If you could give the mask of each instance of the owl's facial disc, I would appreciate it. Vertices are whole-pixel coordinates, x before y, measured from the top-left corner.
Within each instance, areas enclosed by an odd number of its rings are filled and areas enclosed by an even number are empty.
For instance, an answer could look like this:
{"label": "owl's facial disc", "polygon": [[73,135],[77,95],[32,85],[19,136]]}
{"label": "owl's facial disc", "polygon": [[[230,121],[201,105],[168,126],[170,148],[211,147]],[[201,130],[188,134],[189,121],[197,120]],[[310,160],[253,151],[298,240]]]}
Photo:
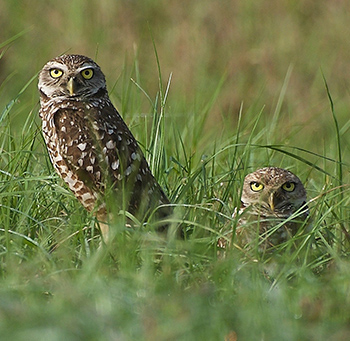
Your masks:
{"label": "owl's facial disc", "polygon": [[41,93],[43,94],[42,99],[48,99],[62,97],[68,97],[78,100],[85,100],[100,92],[105,93],[107,92],[105,78],[98,65],[91,61],[87,61],[77,66],[73,65],[66,65],[60,61],[54,60],[47,63],[39,75],[39,82],[38,86]]}

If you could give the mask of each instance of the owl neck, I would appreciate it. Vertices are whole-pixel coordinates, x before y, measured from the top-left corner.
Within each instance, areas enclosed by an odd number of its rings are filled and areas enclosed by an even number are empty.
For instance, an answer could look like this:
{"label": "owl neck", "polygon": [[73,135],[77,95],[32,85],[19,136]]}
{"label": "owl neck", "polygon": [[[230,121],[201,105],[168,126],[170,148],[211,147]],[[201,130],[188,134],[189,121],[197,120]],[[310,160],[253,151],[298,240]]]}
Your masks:
{"label": "owl neck", "polygon": [[105,88],[101,88],[91,97],[93,97],[104,98],[102,97],[108,98],[108,93],[106,88],[104,87]]}

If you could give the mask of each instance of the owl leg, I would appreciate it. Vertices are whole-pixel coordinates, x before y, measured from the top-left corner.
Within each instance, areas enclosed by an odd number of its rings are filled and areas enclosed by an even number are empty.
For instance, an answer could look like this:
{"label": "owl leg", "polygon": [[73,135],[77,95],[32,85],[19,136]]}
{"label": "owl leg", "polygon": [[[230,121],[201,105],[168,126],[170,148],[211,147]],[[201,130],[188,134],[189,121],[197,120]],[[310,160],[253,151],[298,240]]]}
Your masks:
{"label": "owl leg", "polygon": [[103,206],[104,207],[100,207],[96,215],[98,222],[99,227],[102,239],[104,243],[108,243],[109,239],[109,224],[106,222],[108,221],[107,217],[107,213],[105,207]]}
{"label": "owl leg", "polygon": [[101,234],[102,240],[103,238],[103,242],[107,244],[109,240],[109,225],[106,223],[99,221],[99,227]]}

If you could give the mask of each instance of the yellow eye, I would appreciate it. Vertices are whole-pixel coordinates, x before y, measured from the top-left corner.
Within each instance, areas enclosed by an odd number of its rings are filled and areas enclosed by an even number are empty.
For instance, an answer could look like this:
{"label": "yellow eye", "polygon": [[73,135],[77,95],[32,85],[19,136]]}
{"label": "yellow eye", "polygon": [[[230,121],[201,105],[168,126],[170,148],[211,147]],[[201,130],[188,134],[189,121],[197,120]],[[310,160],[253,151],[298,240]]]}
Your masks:
{"label": "yellow eye", "polygon": [[58,78],[62,76],[63,72],[62,70],[55,68],[56,69],[51,69],[50,72],[50,76],[53,78]]}
{"label": "yellow eye", "polygon": [[288,192],[290,192],[294,191],[295,187],[295,183],[291,182],[286,182],[286,183],[282,185],[282,189]]}
{"label": "yellow eye", "polygon": [[87,68],[89,69],[83,69],[85,70],[81,71],[81,76],[82,74],[83,78],[88,80],[92,78],[94,73],[92,68]]}
{"label": "yellow eye", "polygon": [[252,191],[257,192],[261,191],[264,187],[264,185],[260,183],[256,182],[251,182],[250,185],[250,189],[251,187]]}

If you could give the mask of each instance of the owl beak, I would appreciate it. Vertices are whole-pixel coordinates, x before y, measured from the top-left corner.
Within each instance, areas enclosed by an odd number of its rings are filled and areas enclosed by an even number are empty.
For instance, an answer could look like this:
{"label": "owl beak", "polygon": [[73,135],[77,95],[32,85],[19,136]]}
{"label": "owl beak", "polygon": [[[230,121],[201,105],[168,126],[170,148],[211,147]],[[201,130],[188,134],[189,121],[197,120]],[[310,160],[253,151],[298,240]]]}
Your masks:
{"label": "owl beak", "polygon": [[274,193],[271,193],[269,197],[268,203],[269,201],[269,206],[272,212],[273,212],[275,208],[274,199]]}
{"label": "owl beak", "polygon": [[70,78],[67,84],[67,88],[71,96],[72,95],[74,94],[74,82],[73,78]]}

